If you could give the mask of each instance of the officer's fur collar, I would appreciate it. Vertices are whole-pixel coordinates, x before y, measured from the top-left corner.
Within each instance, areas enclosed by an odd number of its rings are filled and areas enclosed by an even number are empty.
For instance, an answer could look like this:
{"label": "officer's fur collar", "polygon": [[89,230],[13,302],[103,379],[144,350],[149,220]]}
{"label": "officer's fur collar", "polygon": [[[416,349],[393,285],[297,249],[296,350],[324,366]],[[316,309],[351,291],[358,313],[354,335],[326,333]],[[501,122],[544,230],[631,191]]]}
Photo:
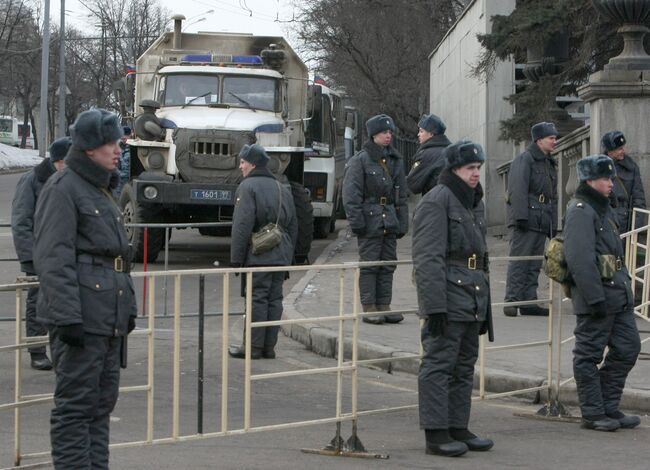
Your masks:
{"label": "officer's fur collar", "polygon": [[537,144],[533,142],[533,143],[528,146],[527,149],[533,158],[538,161],[542,161],[547,158],[553,165],[557,164],[555,160],[550,155],[543,152]]}
{"label": "officer's fur collar", "polygon": [[435,135],[421,144],[418,150],[422,150],[427,148],[436,147],[446,147],[451,144],[451,143],[444,133],[440,135]]}
{"label": "officer's fur collar", "polygon": [[626,154],[622,160],[618,160],[612,157],[612,159],[616,165],[620,165],[621,166],[629,171],[634,171],[636,165],[634,161],[627,155]]}
{"label": "officer's fur collar", "polygon": [[251,170],[251,171],[246,178],[257,177],[268,177],[276,179],[275,178],[275,177],[269,169],[265,166],[261,167],[257,167]]}
{"label": "officer's fur collar", "polygon": [[50,176],[56,172],[56,168],[49,158],[46,158],[34,168],[34,172],[38,181],[44,183]]}
{"label": "officer's fur collar", "polygon": [[476,188],[472,188],[468,185],[457,175],[447,168],[445,168],[440,174],[438,183],[447,186],[464,207],[470,210],[476,207],[480,202],[483,196],[483,192],[481,184],[479,183]]}
{"label": "officer's fur collar", "polygon": [[391,157],[401,159],[401,156],[397,150],[392,146],[384,147],[377,144],[373,140],[368,140],[363,147],[367,152],[372,159],[378,162],[380,158],[387,157]]}
{"label": "officer's fur collar", "polygon": [[602,218],[607,212],[611,200],[594,189],[585,182],[581,182],[576,191],[575,196],[589,204]]}
{"label": "officer's fur collar", "polygon": [[117,187],[119,183],[119,172],[115,171],[111,172],[103,168],[90,159],[84,151],[72,146],[65,158],[66,165],[73,171],[96,187],[101,188],[108,188],[112,189]]}

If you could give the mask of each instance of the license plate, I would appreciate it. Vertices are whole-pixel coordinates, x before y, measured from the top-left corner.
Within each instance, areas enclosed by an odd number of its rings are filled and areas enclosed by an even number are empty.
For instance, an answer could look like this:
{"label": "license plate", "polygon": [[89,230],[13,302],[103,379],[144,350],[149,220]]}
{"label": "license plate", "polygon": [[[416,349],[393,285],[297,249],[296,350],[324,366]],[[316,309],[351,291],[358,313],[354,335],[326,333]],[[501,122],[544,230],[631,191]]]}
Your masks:
{"label": "license plate", "polygon": [[232,191],[228,190],[218,190],[196,189],[191,189],[191,193],[190,198],[194,200],[226,201],[232,200]]}

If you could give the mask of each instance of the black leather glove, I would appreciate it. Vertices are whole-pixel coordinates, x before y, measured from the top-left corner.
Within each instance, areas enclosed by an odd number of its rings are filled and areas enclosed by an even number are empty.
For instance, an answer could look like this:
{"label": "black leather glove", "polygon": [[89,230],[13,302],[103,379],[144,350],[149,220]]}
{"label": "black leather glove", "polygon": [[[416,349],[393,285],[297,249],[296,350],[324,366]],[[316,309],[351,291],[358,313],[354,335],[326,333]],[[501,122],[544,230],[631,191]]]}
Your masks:
{"label": "black leather glove", "polygon": [[606,301],[602,301],[590,306],[591,312],[590,312],[593,318],[604,318],[607,314]]}
{"label": "black leather glove", "polygon": [[128,334],[129,334],[135,329],[136,325],[135,317],[129,317],[128,325],[127,330],[128,328]]}
{"label": "black leather glove", "polygon": [[515,223],[515,226],[517,230],[523,231],[527,231],[528,229],[528,221],[525,219],[517,219]]}
{"label": "black leather glove", "polygon": [[365,236],[366,232],[366,229],[364,228],[360,228],[358,229],[352,229],[352,231],[357,237],[361,237]]}
{"label": "black leather glove", "polygon": [[488,322],[486,321],[484,321],[480,323],[479,335],[483,335],[487,333],[488,331]]}
{"label": "black leather glove", "polygon": [[20,263],[21,269],[21,271],[25,273],[28,276],[34,276],[36,272],[32,261],[28,261],[26,262],[22,262]]}
{"label": "black leather glove", "polygon": [[74,324],[62,326],[57,326],[59,337],[61,341],[71,346],[75,347],[84,348],[84,330],[82,324],[78,323],[79,324]]}
{"label": "black leather glove", "polygon": [[[243,266],[242,263],[230,263],[230,267],[233,268],[241,268]],[[237,277],[241,274],[238,272],[234,274]]]}
{"label": "black leather glove", "polygon": [[397,239],[399,239],[403,238],[406,234],[407,233],[401,233],[401,232],[397,234]]}
{"label": "black leather glove", "polygon": [[432,337],[445,336],[447,332],[447,315],[444,313],[440,313],[436,314],[432,314],[428,315],[427,320],[427,324],[426,326],[429,332]]}

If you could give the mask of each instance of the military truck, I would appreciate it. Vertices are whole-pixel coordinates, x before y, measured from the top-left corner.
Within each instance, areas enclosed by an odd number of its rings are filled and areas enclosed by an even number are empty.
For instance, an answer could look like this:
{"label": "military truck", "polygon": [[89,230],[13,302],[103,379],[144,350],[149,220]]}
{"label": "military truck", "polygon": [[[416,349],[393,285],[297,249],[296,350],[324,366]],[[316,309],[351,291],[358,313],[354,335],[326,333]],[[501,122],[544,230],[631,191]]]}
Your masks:
{"label": "military truck", "polygon": [[[280,181],[291,186],[299,222],[299,238],[296,249],[296,262],[307,261],[313,233],[313,219],[309,193],[303,186],[305,147],[305,123],[307,119],[308,72],[305,65],[284,38],[231,33],[182,33],[183,15],[174,15],[174,32],[167,32],[156,39],[137,61],[135,71],[115,84],[115,90],[124,116],[132,120],[135,137],[127,141],[130,151],[129,182],[124,185],[119,199],[126,223],[232,222],[235,192],[241,179],[238,154],[243,145],[255,142],[265,147],[271,159],[269,167]],[[147,260],[153,262],[164,245],[164,228],[148,228],[147,233]],[[144,258],[144,229],[131,226],[128,231],[138,261]],[[228,235],[230,227],[200,228],[204,235]]]}

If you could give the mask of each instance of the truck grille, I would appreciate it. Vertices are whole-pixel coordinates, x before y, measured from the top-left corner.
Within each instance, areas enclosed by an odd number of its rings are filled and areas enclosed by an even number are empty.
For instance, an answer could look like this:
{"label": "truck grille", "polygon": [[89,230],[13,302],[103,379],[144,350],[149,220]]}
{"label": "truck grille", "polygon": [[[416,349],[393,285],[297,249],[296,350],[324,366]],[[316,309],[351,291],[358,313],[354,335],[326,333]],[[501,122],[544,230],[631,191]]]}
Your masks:
{"label": "truck grille", "polygon": [[194,154],[207,155],[230,156],[230,144],[225,142],[209,142],[196,141],[194,144]]}

